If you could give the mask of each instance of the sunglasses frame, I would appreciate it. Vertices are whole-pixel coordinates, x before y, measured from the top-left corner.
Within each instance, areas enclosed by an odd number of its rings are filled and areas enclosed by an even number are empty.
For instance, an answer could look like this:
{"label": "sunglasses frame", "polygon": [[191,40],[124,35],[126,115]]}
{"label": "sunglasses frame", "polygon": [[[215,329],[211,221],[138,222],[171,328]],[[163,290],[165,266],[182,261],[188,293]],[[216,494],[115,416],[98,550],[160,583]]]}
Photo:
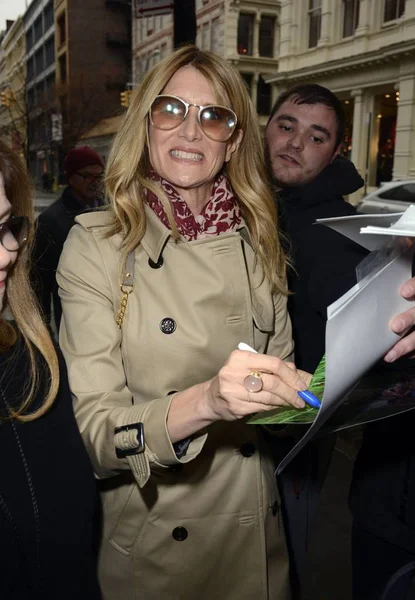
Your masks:
{"label": "sunglasses frame", "polygon": [[[0,243],[6,251],[11,252],[17,252],[21,250],[27,242],[29,235],[29,227],[30,225],[28,216],[11,216],[5,221],[0,224]],[[5,228],[7,228],[18,244],[18,248],[11,249],[4,245],[3,238],[3,233],[2,233]],[[26,228],[26,234],[20,243],[18,238],[14,235],[10,226],[10,223],[16,222],[17,220],[21,220],[20,232]]]}
{"label": "sunglasses frame", "polygon": [[[200,127],[204,134],[211,140],[219,142],[225,142],[229,140],[235,131],[237,126],[237,116],[235,112],[228,107],[218,104],[198,105],[194,103],[189,103],[179,97],[172,94],[160,94],[156,96],[151,105],[149,113],[149,118],[152,125],[156,128],[162,131],[172,131],[183,123],[189,114],[189,108],[192,106],[198,108],[197,120]],[[224,139],[216,139],[211,137],[205,130],[200,118],[202,111],[209,108],[218,108],[227,110],[233,115],[235,122],[233,127],[230,131],[229,136]],[[153,106],[156,100],[162,98],[172,98],[178,101],[184,105],[186,109],[182,120],[171,128],[164,129],[159,127],[153,122],[152,113]]]}

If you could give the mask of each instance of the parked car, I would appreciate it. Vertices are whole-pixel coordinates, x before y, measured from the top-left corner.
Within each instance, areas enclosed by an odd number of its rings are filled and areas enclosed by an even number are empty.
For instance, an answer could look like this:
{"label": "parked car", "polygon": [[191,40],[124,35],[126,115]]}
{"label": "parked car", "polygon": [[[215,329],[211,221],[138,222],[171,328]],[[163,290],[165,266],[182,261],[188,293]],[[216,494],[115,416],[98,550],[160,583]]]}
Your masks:
{"label": "parked car", "polygon": [[357,212],[366,214],[375,213],[391,213],[404,212],[411,204],[415,204],[415,180],[407,180],[403,181],[395,181],[384,183],[376,190],[365,197],[357,207]]}

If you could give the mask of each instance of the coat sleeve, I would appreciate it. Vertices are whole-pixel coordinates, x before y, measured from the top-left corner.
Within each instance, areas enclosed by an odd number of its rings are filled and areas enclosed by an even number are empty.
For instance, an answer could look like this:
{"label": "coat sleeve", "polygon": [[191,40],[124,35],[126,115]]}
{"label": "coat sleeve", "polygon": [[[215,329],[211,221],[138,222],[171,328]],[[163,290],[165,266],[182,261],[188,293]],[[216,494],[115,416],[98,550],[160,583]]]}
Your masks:
{"label": "coat sleeve", "polygon": [[[60,344],[67,364],[69,379],[77,421],[98,478],[109,477],[130,468],[141,488],[149,479],[151,466],[165,467],[177,463],[190,461],[200,453],[207,435],[194,436],[185,456],[179,459],[176,455],[167,430],[166,419],[173,396],[166,396],[143,403],[127,385],[121,349],[122,332],[116,324],[113,298],[119,296],[118,277],[110,276],[108,266],[101,255],[100,244],[111,243],[107,240],[98,240],[97,233],[75,224],[69,235],[60,259],[57,275],[63,311],[60,333]],[[125,458],[116,458],[115,428],[141,422],[144,427],[145,449],[143,453]]]}

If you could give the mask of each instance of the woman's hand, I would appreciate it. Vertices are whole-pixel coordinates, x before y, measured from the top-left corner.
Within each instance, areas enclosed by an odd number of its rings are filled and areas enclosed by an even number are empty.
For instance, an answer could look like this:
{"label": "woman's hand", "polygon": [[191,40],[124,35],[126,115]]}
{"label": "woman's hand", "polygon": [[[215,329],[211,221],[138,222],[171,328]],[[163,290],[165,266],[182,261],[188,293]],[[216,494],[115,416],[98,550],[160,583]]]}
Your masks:
{"label": "woman's hand", "polygon": [[[312,376],[304,371],[299,372],[293,363],[288,363],[277,357],[240,350],[235,350],[229,357],[226,363],[219,372],[208,384],[205,397],[205,409],[207,418],[213,421],[220,420],[232,421],[250,414],[274,409],[275,407],[290,405],[299,409],[304,408],[305,402],[297,395],[297,391],[307,390],[307,386]],[[245,385],[245,379],[253,372],[257,372],[260,376],[262,383],[262,390],[255,392],[249,391]]]}

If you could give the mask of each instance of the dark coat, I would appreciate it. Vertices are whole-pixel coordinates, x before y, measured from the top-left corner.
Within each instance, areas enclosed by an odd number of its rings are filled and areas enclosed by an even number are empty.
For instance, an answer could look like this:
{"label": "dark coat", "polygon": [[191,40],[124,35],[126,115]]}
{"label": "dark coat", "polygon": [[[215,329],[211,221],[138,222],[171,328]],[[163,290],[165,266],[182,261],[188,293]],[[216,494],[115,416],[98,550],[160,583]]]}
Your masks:
{"label": "dark coat", "polygon": [[377,422],[366,427],[362,445],[355,463],[349,503],[354,519],[366,530],[386,541],[415,555],[415,446],[414,441],[415,419],[415,410],[407,413]]}
{"label": "dark coat", "polygon": [[77,215],[86,209],[77,199],[68,185],[63,192],[61,196],[38,216],[33,253],[33,269],[32,274],[33,286],[43,313],[49,324],[51,320],[53,299],[53,311],[56,327],[58,331],[62,312],[56,281],[56,271],[64,243]]}
{"label": "dark coat", "polygon": [[[60,391],[52,408],[45,416],[31,422],[4,421],[0,423],[0,549],[0,598],[6,600],[95,600],[99,597],[95,574],[91,539],[93,519],[97,506],[93,472],[74,418],[64,362],[60,357],[61,375]],[[0,413],[3,417],[8,414],[7,405],[18,407],[27,391],[29,368],[28,353],[21,338],[15,347],[0,355]],[[42,385],[33,404],[34,409],[44,402],[44,390]]]}
{"label": "dark coat", "polygon": [[[277,194],[282,230],[286,235],[294,269],[289,272],[289,286],[293,294],[289,297],[288,306],[293,328],[295,362],[297,367],[313,373],[325,350],[326,307],[355,284],[355,267],[367,254],[366,250],[343,236],[324,226],[314,224],[315,219],[333,216],[352,215],[356,211],[342,196],[354,192],[363,185],[363,181],[351,162],[338,156],[315,180],[305,185],[282,190]],[[306,446],[280,476],[279,484],[283,498],[288,543],[291,554],[294,573],[294,588],[304,569],[307,548],[317,512],[320,492],[330,463],[335,437],[325,439],[313,441]]]}
{"label": "dark coat", "polygon": [[[352,163],[339,157],[310,184],[296,188],[288,188],[280,192],[280,205],[283,229],[289,236],[295,270],[290,276],[290,288],[294,293],[288,304],[294,332],[296,366],[313,372],[325,350],[326,308],[356,283],[355,268],[367,254],[366,250],[325,226],[313,225],[314,219],[355,214],[355,209],[343,200],[342,195],[352,193],[362,186],[363,182]],[[415,553],[415,448],[413,442],[413,432],[415,424],[415,412],[369,424],[365,429],[363,445],[356,460],[349,503],[354,518],[360,525],[381,538]],[[304,449],[285,474],[286,480],[308,470],[308,485],[304,485],[304,492],[312,498],[313,494],[324,481],[324,469],[320,469],[321,478],[311,476],[320,461],[327,462],[327,454],[321,453],[321,442],[317,440]],[[295,546],[297,524],[292,522],[288,525],[294,532],[289,538]],[[399,364],[390,366],[384,364],[383,368],[401,368]],[[313,520],[309,512],[307,521],[310,528]],[[314,494],[316,503],[319,495]]]}
{"label": "dark coat", "polygon": [[355,213],[355,208],[344,200],[343,196],[356,191],[363,185],[363,181],[352,163],[343,157],[337,157],[318,177],[308,184],[279,191],[279,204],[282,221],[282,228],[288,236],[294,268],[289,275],[289,286],[293,294],[289,299],[288,306],[293,325],[293,334],[295,345],[295,359],[297,367],[313,372],[324,353],[325,345],[325,328],[327,307],[356,283],[355,267],[367,254],[367,250],[338,233],[324,226],[313,224],[317,218],[351,215]]}

